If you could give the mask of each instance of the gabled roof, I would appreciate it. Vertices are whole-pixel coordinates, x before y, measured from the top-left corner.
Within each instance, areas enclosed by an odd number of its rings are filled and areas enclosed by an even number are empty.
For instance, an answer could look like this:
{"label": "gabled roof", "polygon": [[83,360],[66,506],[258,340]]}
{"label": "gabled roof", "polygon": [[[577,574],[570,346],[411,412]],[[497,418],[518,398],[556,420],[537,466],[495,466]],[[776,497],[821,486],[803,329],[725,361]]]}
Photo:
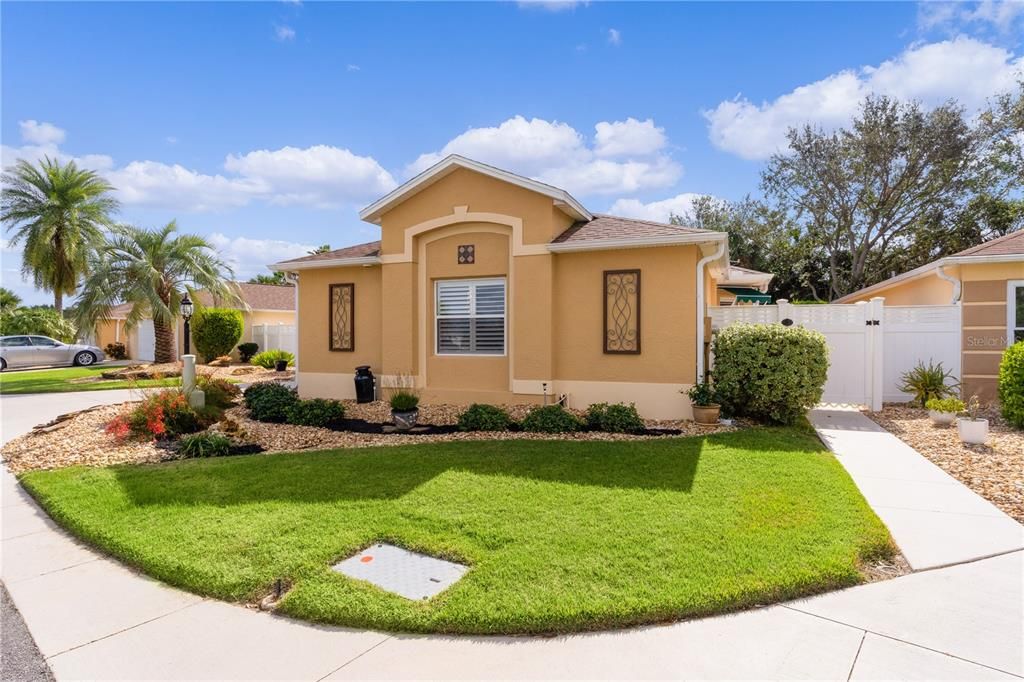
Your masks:
{"label": "gabled roof", "polygon": [[414,177],[380,199],[360,211],[360,218],[372,223],[379,224],[383,213],[459,168],[465,168],[550,197],[555,200],[555,205],[570,216],[580,220],[589,220],[594,216],[566,191],[538,181],[473,160],[458,155],[452,154]]}
{"label": "gabled roof", "polygon": [[942,267],[973,263],[1024,262],[1024,229],[993,239],[895,276],[837,299],[835,303],[844,303],[852,299],[881,291],[897,284],[927,276]]}
{"label": "gabled roof", "polygon": [[274,264],[271,269],[278,270],[287,270],[289,266],[299,264],[302,268],[329,267],[340,265],[351,265],[363,263],[373,263],[378,262],[381,248],[381,241],[375,241],[342,248],[330,251],[292,259]]}
{"label": "gabled roof", "polygon": [[674,239],[682,235],[697,234],[709,235],[710,231],[663,223],[599,214],[595,214],[592,220],[577,222],[553,239],[551,244],[577,244],[595,241],[653,239],[663,238]]}
{"label": "gabled roof", "polygon": [[[264,311],[281,311],[286,312],[295,310],[295,287],[287,285],[273,285],[242,282],[232,282],[231,284],[238,289],[239,294],[246,307],[237,306],[241,309]],[[125,319],[132,309],[132,303],[121,303],[110,308],[106,319]],[[206,291],[199,291],[196,296],[198,302],[205,306],[216,305],[211,296]]]}

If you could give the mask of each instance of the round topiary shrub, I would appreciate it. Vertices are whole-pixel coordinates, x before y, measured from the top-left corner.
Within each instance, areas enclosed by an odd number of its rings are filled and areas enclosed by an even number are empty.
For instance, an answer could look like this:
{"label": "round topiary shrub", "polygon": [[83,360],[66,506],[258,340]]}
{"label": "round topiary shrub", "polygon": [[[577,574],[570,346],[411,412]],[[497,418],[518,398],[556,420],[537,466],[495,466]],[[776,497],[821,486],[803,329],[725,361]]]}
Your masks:
{"label": "round topiary shrub", "polygon": [[568,433],[581,430],[584,425],[581,420],[558,404],[555,404],[536,408],[530,411],[522,421],[523,430],[529,432],[552,433]]}
{"label": "round topiary shrub", "polygon": [[1000,364],[998,384],[998,396],[1003,417],[1015,428],[1024,429],[1024,341],[1019,341],[1008,348],[1004,353]]}
{"label": "round topiary shrub", "polygon": [[645,430],[646,426],[636,409],[634,404],[627,405],[619,403],[615,404],[595,403],[588,407],[585,417],[587,428],[592,431],[601,431],[611,433],[637,433]]}
{"label": "round topiary shrub", "polygon": [[242,343],[237,346],[241,363],[249,362],[254,355],[258,352],[259,344],[252,342],[245,342],[247,343]]}
{"label": "round topiary shrub", "polygon": [[328,399],[315,398],[306,400],[299,400],[293,403],[287,410],[287,422],[290,424],[325,428],[338,424],[343,420],[345,411],[343,405],[340,401]]}
{"label": "round topiary shrub", "polygon": [[511,427],[513,422],[508,412],[501,407],[485,404],[472,404],[459,416],[458,426],[461,431],[508,431]]}
{"label": "round topiary shrub", "polygon": [[216,308],[205,308],[196,312],[192,319],[190,328],[195,347],[201,356],[208,361],[218,357],[228,355],[237,344],[242,335],[244,327],[242,313],[236,309]]}
{"label": "round topiary shrub", "polygon": [[718,331],[714,343],[714,386],[725,413],[774,423],[794,424],[821,400],[829,363],[828,348],[824,334],[800,327],[787,327],[780,324],[737,324]]}
{"label": "round topiary shrub", "polygon": [[290,408],[299,400],[295,391],[281,384],[269,382],[252,385],[244,394],[244,400],[252,418],[258,421],[269,422],[283,422],[287,420]]}

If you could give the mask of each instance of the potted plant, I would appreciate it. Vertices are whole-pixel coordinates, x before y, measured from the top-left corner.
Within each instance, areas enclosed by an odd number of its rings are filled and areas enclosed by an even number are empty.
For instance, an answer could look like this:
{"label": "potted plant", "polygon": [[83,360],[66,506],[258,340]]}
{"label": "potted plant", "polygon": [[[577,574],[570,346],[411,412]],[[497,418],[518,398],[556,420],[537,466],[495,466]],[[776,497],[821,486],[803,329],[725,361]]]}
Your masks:
{"label": "potted plant", "polygon": [[716,401],[716,395],[711,383],[706,380],[695,385],[688,390],[687,395],[691,399],[694,421],[699,424],[712,425],[718,424],[721,407]]}
{"label": "potted plant", "polygon": [[962,442],[969,444],[984,444],[988,438],[989,430],[989,420],[979,417],[981,406],[978,398],[975,394],[969,400],[966,408],[967,416],[958,418],[957,423],[959,436]]}
{"label": "potted plant", "polygon": [[961,400],[954,398],[932,398],[927,401],[926,406],[933,424],[938,425],[947,426],[953,423],[957,415],[965,410],[965,405]]}
{"label": "potted plant", "polygon": [[407,431],[416,425],[418,418],[418,409],[419,397],[416,393],[409,389],[403,388],[398,388],[390,395],[390,402],[392,419],[396,428],[403,431]]}
{"label": "potted plant", "polygon": [[279,359],[275,361],[275,372],[283,372],[287,371],[288,365],[288,359]]}

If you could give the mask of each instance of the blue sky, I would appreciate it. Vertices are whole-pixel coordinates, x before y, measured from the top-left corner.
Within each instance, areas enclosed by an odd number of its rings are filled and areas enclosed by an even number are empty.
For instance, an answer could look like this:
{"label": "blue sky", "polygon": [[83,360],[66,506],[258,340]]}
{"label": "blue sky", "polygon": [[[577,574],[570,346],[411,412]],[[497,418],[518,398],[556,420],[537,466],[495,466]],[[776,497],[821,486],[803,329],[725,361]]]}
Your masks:
{"label": "blue sky", "polygon": [[[123,220],[156,227],[175,217],[182,229],[209,236],[244,279],[261,270],[262,265],[324,242],[337,247],[377,238],[376,227],[359,222],[357,210],[451,150],[562,186],[591,209],[656,219],[684,210],[695,193],[735,199],[757,190],[758,172],[789,126],[807,121],[828,128],[845,123],[865,93],[882,92],[933,104],[954,96],[974,111],[994,92],[1011,87],[1023,64],[1024,3],[650,3],[180,3],[4,3],[2,7],[2,163],[49,153],[97,168],[118,188]],[[2,283],[32,302],[50,300],[18,279],[18,250],[4,246]]]}

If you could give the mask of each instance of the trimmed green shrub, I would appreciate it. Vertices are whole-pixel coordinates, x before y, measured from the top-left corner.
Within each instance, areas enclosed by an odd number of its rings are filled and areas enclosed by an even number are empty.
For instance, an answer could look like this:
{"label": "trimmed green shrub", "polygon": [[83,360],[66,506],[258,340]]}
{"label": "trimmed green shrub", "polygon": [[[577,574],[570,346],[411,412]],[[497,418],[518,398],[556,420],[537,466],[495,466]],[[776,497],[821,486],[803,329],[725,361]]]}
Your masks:
{"label": "trimmed green shrub", "polygon": [[584,425],[582,421],[559,404],[554,404],[536,408],[530,411],[522,421],[522,427],[524,431],[546,433],[567,433],[581,430]]}
{"label": "trimmed green shrub", "polygon": [[122,360],[127,359],[127,350],[125,344],[118,342],[114,342],[106,345],[104,351],[108,358],[115,360]]}
{"label": "trimmed green shrub", "polygon": [[167,389],[149,395],[126,411],[118,415],[106,425],[106,432],[121,440],[132,438],[169,440],[178,436],[202,430],[219,419],[224,411],[211,405],[197,411],[192,408],[183,392],[178,389]]}
{"label": "trimmed green shrub", "polygon": [[389,402],[392,410],[396,412],[409,412],[417,409],[420,398],[415,392],[405,389],[397,389],[390,395]]}
{"label": "trimmed green shrub", "polygon": [[74,324],[51,308],[32,307],[30,308],[18,308],[0,313],[0,336],[11,335],[40,335],[50,337],[66,343],[74,343],[76,335],[76,329]]}
{"label": "trimmed green shrub", "polygon": [[724,410],[729,414],[783,424],[792,424],[803,418],[806,412],[820,402],[827,377],[829,362],[827,342],[823,334],[800,327],[789,327],[779,324],[737,324],[718,331],[714,343],[715,367],[715,392]]}
{"label": "trimmed green shrub", "polygon": [[585,415],[586,426],[589,430],[613,433],[636,433],[644,430],[646,426],[633,404],[628,405],[620,404],[595,403],[589,406]]}
{"label": "trimmed green shrub", "polygon": [[208,361],[218,357],[228,355],[238,342],[242,335],[244,327],[242,314],[239,310],[224,308],[205,308],[196,312],[191,322],[191,333],[197,351]]}
{"label": "trimmed green shrub", "polygon": [[259,353],[253,356],[250,360],[251,364],[269,369],[273,369],[278,360],[287,360],[289,366],[294,365],[294,356],[292,353],[278,349],[271,349]]}
{"label": "trimmed green shrub", "polygon": [[344,418],[345,410],[343,405],[340,401],[327,399],[316,398],[305,400],[298,400],[287,409],[287,420],[288,424],[321,427],[327,427],[338,424]]}
{"label": "trimmed green shrub", "polygon": [[513,422],[508,412],[503,407],[485,404],[472,404],[458,417],[458,426],[461,431],[505,431],[509,430]]}
{"label": "trimmed green shrub", "polygon": [[217,433],[203,432],[182,437],[179,443],[178,453],[185,458],[192,458],[225,456],[230,454],[232,443],[229,437]]}
{"label": "trimmed green shrub", "polygon": [[922,407],[926,406],[927,402],[934,398],[942,399],[956,396],[959,385],[951,371],[944,370],[942,363],[933,364],[930,360],[927,365],[920,361],[914,368],[903,373],[900,378],[901,383],[898,389],[906,393],[910,393],[914,395],[913,401]]}
{"label": "trimmed green shrub", "polygon": [[196,380],[196,386],[204,392],[206,404],[223,409],[233,406],[237,397],[242,393],[239,387],[225,379],[199,374]]}
{"label": "trimmed green shrub", "polygon": [[241,362],[250,362],[251,358],[258,352],[259,347],[257,343],[251,342],[248,342],[237,345]]}
{"label": "trimmed green shrub", "polygon": [[252,386],[245,392],[244,399],[252,418],[258,421],[269,422],[286,422],[289,410],[298,400],[296,392],[284,385],[272,382],[263,382]]}
{"label": "trimmed green shrub", "polygon": [[1004,353],[1000,364],[998,384],[998,396],[1003,417],[1015,428],[1024,429],[1024,341],[1020,341],[1009,347]]}
{"label": "trimmed green shrub", "polygon": [[926,402],[925,408],[932,411],[946,413],[962,413],[966,408],[965,404],[960,399],[954,398],[947,398],[943,399],[933,398]]}

